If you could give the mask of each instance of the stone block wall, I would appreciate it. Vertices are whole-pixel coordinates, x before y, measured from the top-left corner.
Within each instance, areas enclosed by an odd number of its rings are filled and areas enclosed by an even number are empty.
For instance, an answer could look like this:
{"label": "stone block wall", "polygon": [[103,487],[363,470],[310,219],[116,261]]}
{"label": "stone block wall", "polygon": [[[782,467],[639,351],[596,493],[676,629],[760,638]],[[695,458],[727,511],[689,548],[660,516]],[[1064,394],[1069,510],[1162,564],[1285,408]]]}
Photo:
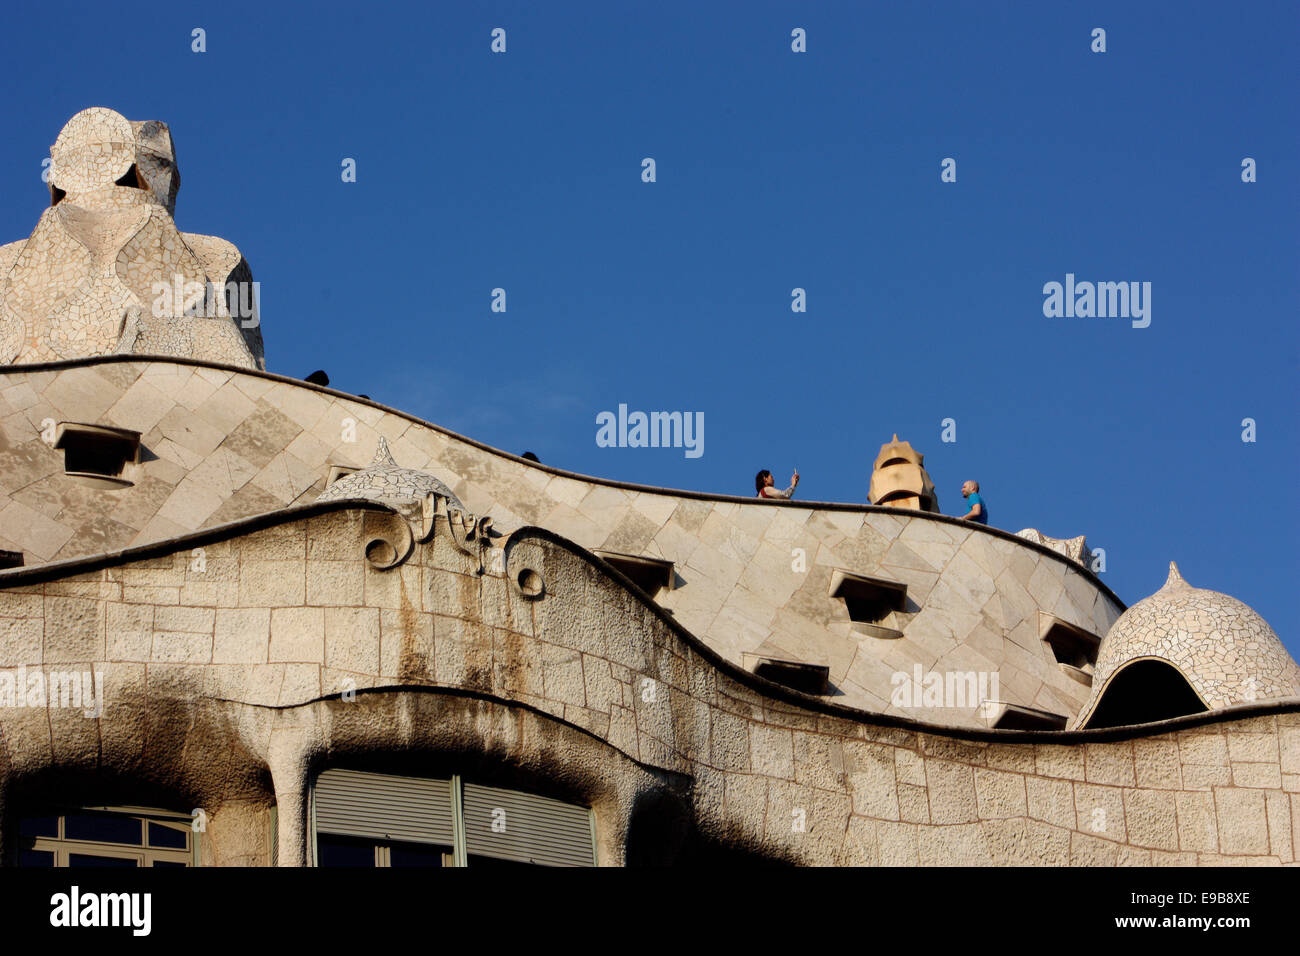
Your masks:
{"label": "stone block wall", "polygon": [[[336,764],[415,773],[453,767],[488,780],[517,782],[595,807],[601,861],[623,863],[640,832],[668,833],[657,852],[669,858],[692,841],[804,864],[1276,864],[1297,862],[1294,834],[1300,823],[1300,702],[1274,703],[1128,731],[1026,732],[959,730],[866,713],[790,691],[742,671],[629,588],[580,547],[542,529],[522,529],[507,539],[500,574],[438,517],[428,540],[388,509],[335,502],[80,566],[0,573],[0,673],[86,669],[105,673],[105,708],[97,718],[68,707],[0,707],[0,784],[7,816],[75,786],[78,795],[129,780],[209,812],[211,862],[269,862],[262,828],[270,804],[277,809],[279,863],[308,862],[307,795],[315,772]],[[386,570],[372,562],[375,541],[386,541],[399,559]],[[682,827],[654,820],[676,807]]]}

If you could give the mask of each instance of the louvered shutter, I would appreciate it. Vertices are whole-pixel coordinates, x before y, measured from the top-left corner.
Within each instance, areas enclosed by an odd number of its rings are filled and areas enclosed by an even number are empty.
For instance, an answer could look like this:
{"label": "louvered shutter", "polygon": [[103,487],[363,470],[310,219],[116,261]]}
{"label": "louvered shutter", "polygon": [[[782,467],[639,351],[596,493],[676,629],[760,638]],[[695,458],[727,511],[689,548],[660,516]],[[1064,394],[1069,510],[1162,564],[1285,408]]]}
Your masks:
{"label": "louvered shutter", "polygon": [[314,795],[316,830],[320,832],[398,842],[410,842],[451,846],[453,842],[451,780],[402,777],[331,768],[317,778]]}
{"label": "louvered shutter", "polygon": [[[595,863],[590,811],[586,808],[539,796],[467,783],[463,787],[464,822],[467,854],[552,866],[591,866]],[[497,833],[493,830],[494,819],[497,823]]]}

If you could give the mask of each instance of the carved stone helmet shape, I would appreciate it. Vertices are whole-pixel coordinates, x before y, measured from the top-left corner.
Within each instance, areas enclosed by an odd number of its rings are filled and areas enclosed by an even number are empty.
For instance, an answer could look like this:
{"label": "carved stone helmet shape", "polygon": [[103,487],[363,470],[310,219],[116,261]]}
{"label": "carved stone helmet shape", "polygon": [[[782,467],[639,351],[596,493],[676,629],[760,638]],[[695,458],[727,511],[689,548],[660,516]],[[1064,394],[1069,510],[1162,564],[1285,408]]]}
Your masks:
{"label": "carved stone helmet shape", "polygon": [[142,200],[159,202],[173,215],[180,179],[175,160],[175,150],[167,124],[157,121],[132,122],[111,109],[96,107],[81,111],[69,120],[51,148],[52,166],[50,179],[52,204],[56,204],[66,196],[75,196],[81,204],[92,206],[104,195],[101,190],[128,188],[143,190]]}

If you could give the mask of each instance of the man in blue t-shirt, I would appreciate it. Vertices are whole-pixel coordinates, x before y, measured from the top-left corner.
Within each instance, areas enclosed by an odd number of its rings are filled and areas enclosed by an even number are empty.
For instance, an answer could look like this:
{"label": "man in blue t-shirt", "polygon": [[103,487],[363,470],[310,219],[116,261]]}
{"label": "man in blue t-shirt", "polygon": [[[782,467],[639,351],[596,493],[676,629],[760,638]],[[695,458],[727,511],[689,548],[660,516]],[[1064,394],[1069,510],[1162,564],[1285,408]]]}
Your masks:
{"label": "man in blue t-shirt", "polygon": [[987,508],[979,492],[979,482],[968,480],[963,483],[961,491],[969,506],[969,511],[960,517],[987,525],[988,521]]}

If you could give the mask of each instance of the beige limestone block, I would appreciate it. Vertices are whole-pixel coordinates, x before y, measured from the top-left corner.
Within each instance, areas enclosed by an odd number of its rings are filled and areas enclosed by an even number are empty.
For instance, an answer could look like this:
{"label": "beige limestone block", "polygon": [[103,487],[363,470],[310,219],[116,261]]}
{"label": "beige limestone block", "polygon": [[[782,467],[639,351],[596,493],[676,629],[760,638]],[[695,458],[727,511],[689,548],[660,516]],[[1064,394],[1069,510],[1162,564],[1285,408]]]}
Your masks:
{"label": "beige limestone block", "polygon": [[899,782],[923,787],[926,785],[925,762],[923,757],[915,751],[900,747],[894,750],[896,775]]}
{"label": "beige limestone block", "polygon": [[101,601],[78,598],[47,596],[44,600],[44,626],[43,661],[47,664],[103,660],[105,656],[105,606]]}
{"label": "beige limestone block", "polygon": [[1116,787],[1074,783],[1074,801],[1077,817],[1076,829],[1104,839],[1122,842],[1127,838],[1122,789]]}
{"label": "beige limestone block", "polygon": [[1070,834],[1070,866],[1116,866],[1119,856],[1118,844],[1076,831]]}
{"label": "beige limestone block", "polygon": [[1241,763],[1233,762],[1232,767],[1232,782],[1235,787],[1281,789],[1281,775],[1277,763]]}
{"label": "beige limestone block", "polygon": [[1185,851],[1218,852],[1217,822],[1213,794],[1207,792],[1179,792],[1174,795],[1176,808],[1179,838],[1179,849]]}
{"label": "beige limestone block", "polygon": [[1221,852],[1226,855],[1267,854],[1270,848],[1265,796],[1261,791],[1220,787],[1215,787],[1213,791]]}
{"label": "beige limestone block", "polygon": [[73,529],[20,502],[12,500],[0,510],[0,528],[4,529],[5,536],[18,545],[18,549],[29,553],[38,561],[46,561],[57,552],[73,536]]}
{"label": "beige limestone block", "polygon": [[920,862],[919,833],[922,828],[914,824],[880,821],[875,826],[879,856],[880,866],[917,866]]}
{"label": "beige limestone block", "polygon": [[991,866],[995,861],[990,849],[987,829],[979,824],[918,827],[918,844],[919,864],[923,866],[951,866],[960,864],[979,866]]}
{"label": "beige limestone block", "polygon": [[1284,861],[1294,861],[1296,857],[1290,812],[1290,802],[1287,794],[1279,792],[1267,792],[1266,796],[1266,816],[1269,830],[1271,853]]}
{"label": "beige limestone block", "polygon": [[180,587],[134,586],[123,584],[123,602],[127,604],[176,605],[180,603]]}
{"label": "beige limestone block", "polygon": [[156,630],[193,633],[211,636],[213,632],[215,613],[214,609],[198,607],[165,606],[154,609],[153,626]]}
{"label": "beige limestone block", "polygon": [[1179,736],[1180,757],[1184,764],[1196,764],[1208,766],[1228,766],[1228,754],[1225,736],[1218,733],[1193,732]]}
{"label": "beige limestone block", "polygon": [[218,608],[215,613],[215,632],[213,652],[213,662],[220,664],[267,664],[270,639],[270,610],[266,608]]}
{"label": "beige limestone block", "polygon": [[749,732],[749,721],[742,717],[719,710],[714,710],[711,720],[710,747],[710,763],[719,769],[741,773],[749,772],[751,764]]}
{"label": "beige limestone block", "polygon": [[109,424],[145,433],[154,429],[174,404],[169,396],[142,378],[124,392],[104,415]]}
{"label": "beige limestone block", "polygon": [[1010,771],[1027,775],[1034,775],[1036,762],[1033,744],[1021,743],[1020,744],[992,745],[986,751],[986,765],[991,769]]}
{"label": "beige limestone block", "polygon": [[279,702],[280,706],[289,706],[311,700],[321,695],[320,664],[304,663],[285,663],[284,668],[284,677],[281,685]]}
{"label": "beige limestone block", "polygon": [[68,421],[98,423],[121,396],[120,390],[112,383],[99,375],[93,367],[65,369],[42,391],[42,398],[51,405]]}
{"label": "beige limestone block", "polygon": [[974,779],[979,817],[983,819],[994,819],[1024,816],[1027,812],[1025,778],[1019,774],[977,767],[974,771]]}
{"label": "beige limestone block", "polygon": [[798,783],[823,789],[844,790],[844,758],[841,740],[823,734],[795,731],[793,735],[795,778]]}
{"label": "beige limestone block", "polygon": [[1229,732],[1226,736],[1230,761],[1234,764],[1240,762],[1264,763],[1277,762],[1279,755],[1278,745],[1279,739],[1276,732],[1260,734],[1248,734]]}
{"label": "beige limestone block", "polygon": [[973,768],[964,764],[953,763],[945,760],[926,759],[927,786],[930,793],[931,814],[933,822],[937,824],[963,823],[977,820],[979,816],[974,781]]}
{"label": "beige limestone block", "polygon": [[303,607],[277,607],[271,611],[269,656],[269,662],[309,662],[319,664],[324,660],[324,612],[323,608]]}
{"label": "beige limestone block", "polygon": [[40,615],[30,618],[0,618],[0,659],[5,665],[38,664],[42,662],[44,626]]}
{"label": "beige limestone block", "polygon": [[546,644],[542,646],[542,671],[543,693],[548,699],[566,704],[582,706],[586,705],[585,683],[583,674],[582,655],[578,652],[569,648]]}
{"label": "beige limestone block", "polygon": [[751,764],[754,772],[770,777],[789,780],[794,777],[793,737],[790,731],[768,727],[762,724],[751,723],[749,727]]}
{"label": "beige limestone block", "polygon": [[1125,741],[1097,744],[1085,744],[1086,778],[1090,783],[1100,783],[1132,787],[1136,782],[1132,749],[1132,745]]}
{"label": "beige limestone block", "polygon": [[362,562],[355,559],[346,561],[309,561],[306,566],[306,600],[309,605],[322,606],[358,606],[364,603],[364,574]]}
{"label": "beige limestone block", "polygon": [[1181,767],[1177,742],[1172,739],[1139,739],[1132,742],[1134,757],[1136,782],[1138,786],[1146,788],[1176,790],[1181,788]]}
{"label": "beige limestone block", "polygon": [[1148,867],[1153,865],[1153,850],[1125,845],[1121,845],[1118,850],[1115,866],[1121,867]]}
{"label": "beige limestone block", "polygon": [[924,787],[900,783],[898,787],[899,810],[901,821],[912,823],[927,824],[931,823],[929,807],[928,791]]}
{"label": "beige limestone block", "polygon": [[[261,397],[303,429],[310,429],[328,413],[332,412],[336,407],[329,397],[315,391],[281,383],[276,383]],[[394,416],[387,419],[397,426],[403,426],[409,424]]]}
{"label": "beige limestone block", "polygon": [[729,819],[739,824],[744,831],[758,837],[762,834],[767,801],[767,782],[762,776],[728,773],[725,777],[724,802]]}
{"label": "beige limestone block", "polygon": [[267,560],[251,559],[244,561],[240,568],[239,591],[241,605],[257,607],[302,607],[305,603],[305,584],[306,562],[302,560]]}
{"label": "beige limestone block", "polygon": [[1207,790],[1219,786],[1229,786],[1232,782],[1232,770],[1226,766],[1208,766],[1193,764],[1184,764],[1182,771],[1183,788],[1190,791]]}
{"label": "beige limestone block", "polygon": [[188,632],[178,632],[156,631],[153,636],[151,658],[152,662],[202,664],[211,662],[213,639],[211,635]]}
{"label": "beige limestone block", "polygon": [[1172,791],[1152,790],[1124,790],[1125,813],[1127,824],[1128,841],[1135,846],[1167,850],[1178,850],[1179,844],[1175,796]]}
{"label": "beige limestone block", "polygon": [[1061,827],[1072,829],[1077,825],[1078,818],[1074,804],[1073,789],[1070,781],[1032,776],[1025,778],[1028,816]]}
{"label": "beige limestone block", "polygon": [[380,644],[380,630],[379,611],[373,608],[355,607],[327,607],[324,611],[324,659],[327,666],[350,672],[375,675],[380,672],[379,652]]}
{"label": "beige limestone block", "polygon": [[886,745],[845,740],[844,747],[845,770],[855,813],[883,820],[896,820],[900,819],[893,748]]}

